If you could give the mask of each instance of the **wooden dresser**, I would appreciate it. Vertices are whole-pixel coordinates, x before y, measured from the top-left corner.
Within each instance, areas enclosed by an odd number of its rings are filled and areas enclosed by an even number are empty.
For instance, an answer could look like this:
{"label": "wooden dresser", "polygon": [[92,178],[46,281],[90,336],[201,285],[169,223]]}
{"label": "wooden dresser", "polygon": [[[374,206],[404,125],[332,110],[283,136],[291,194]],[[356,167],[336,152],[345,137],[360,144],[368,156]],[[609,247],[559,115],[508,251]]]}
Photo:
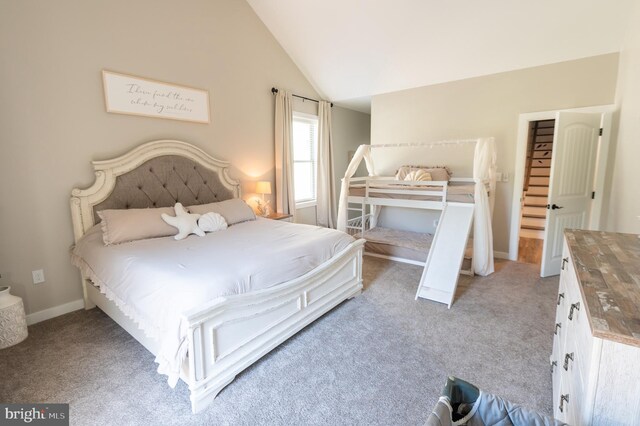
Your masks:
{"label": "wooden dresser", "polygon": [[563,257],[558,296],[553,352],[550,358],[552,374],[554,417],[572,425],[640,425],[640,240],[636,235],[579,230],[566,230],[564,240]]}

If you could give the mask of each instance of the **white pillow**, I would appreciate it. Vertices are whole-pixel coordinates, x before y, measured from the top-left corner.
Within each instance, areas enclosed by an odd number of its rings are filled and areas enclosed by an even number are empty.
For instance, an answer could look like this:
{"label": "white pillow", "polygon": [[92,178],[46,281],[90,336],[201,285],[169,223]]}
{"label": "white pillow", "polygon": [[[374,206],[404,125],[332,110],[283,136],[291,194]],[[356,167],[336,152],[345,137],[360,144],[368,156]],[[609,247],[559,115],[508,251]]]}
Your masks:
{"label": "white pillow", "polygon": [[198,227],[198,219],[202,216],[199,214],[189,214],[184,208],[181,203],[176,203],[174,207],[176,216],[170,216],[167,214],[162,213],[162,219],[168,224],[178,229],[178,234],[175,235],[175,240],[182,240],[191,234],[195,234],[199,236],[204,236],[205,232]]}
{"label": "white pillow", "polygon": [[210,212],[201,216],[198,222],[199,228],[206,232],[215,232],[221,230],[227,229],[228,225],[224,218],[219,214],[214,212]]}

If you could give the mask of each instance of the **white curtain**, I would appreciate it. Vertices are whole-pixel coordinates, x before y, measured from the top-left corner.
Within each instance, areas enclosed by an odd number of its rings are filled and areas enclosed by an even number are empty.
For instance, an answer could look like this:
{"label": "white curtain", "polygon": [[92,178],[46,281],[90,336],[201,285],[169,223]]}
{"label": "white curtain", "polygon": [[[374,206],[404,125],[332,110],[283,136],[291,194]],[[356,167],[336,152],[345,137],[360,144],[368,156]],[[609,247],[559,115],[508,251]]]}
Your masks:
{"label": "white curtain", "polygon": [[346,233],[347,227],[348,213],[347,209],[350,178],[354,175],[357,170],[359,165],[364,157],[369,175],[370,176],[374,176],[374,168],[370,150],[370,145],[360,145],[356,151],[348,167],[342,180],[337,221],[337,229]]}
{"label": "white curtain", "polygon": [[475,183],[474,237],[473,244],[473,266],[475,273],[484,276],[488,275],[494,272],[492,220],[490,201],[485,188],[485,184],[489,183],[492,191],[495,190],[495,177],[496,155],[494,138],[480,138],[476,144],[474,158],[473,176]]}
{"label": "white curtain", "polygon": [[293,181],[292,128],[293,115],[291,94],[284,90],[280,90],[276,93],[275,100],[275,159],[276,181],[276,208],[278,213],[292,214],[294,222],[296,213]]}
{"label": "white curtain", "polygon": [[329,102],[320,100],[318,110],[318,145],[317,168],[317,225],[332,228],[336,228],[336,197],[334,167],[331,115],[331,106]]}

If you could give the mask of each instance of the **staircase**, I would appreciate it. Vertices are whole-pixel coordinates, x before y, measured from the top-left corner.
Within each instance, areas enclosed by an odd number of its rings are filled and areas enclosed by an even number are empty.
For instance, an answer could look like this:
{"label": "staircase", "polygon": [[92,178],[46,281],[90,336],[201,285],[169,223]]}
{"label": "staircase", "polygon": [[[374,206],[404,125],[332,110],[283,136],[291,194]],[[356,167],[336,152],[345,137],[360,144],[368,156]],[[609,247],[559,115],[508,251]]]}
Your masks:
{"label": "staircase", "polygon": [[527,153],[527,166],[524,183],[524,192],[520,236],[522,237],[543,239],[548,196],[549,181],[553,143],[555,120],[530,122],[529,141]]}

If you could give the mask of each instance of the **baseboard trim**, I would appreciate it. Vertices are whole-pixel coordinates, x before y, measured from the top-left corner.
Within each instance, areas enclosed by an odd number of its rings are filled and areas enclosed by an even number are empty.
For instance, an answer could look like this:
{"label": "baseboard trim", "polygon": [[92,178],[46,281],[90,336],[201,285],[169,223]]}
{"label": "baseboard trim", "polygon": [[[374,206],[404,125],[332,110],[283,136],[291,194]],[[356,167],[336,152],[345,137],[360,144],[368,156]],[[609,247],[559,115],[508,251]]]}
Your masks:
{"label": "baseboard trim", "polygon": [[56,306],[33,313],[26,316],[27,325],[31,325],[71,312],[84,308],[84,299],[79,299],[77,300],[60,305]]}
{"label": "baseboard trim", "polygon": [[509,253],[500,251],[494,251],[494,257],[500,259],[504,259],[509,260]]}

